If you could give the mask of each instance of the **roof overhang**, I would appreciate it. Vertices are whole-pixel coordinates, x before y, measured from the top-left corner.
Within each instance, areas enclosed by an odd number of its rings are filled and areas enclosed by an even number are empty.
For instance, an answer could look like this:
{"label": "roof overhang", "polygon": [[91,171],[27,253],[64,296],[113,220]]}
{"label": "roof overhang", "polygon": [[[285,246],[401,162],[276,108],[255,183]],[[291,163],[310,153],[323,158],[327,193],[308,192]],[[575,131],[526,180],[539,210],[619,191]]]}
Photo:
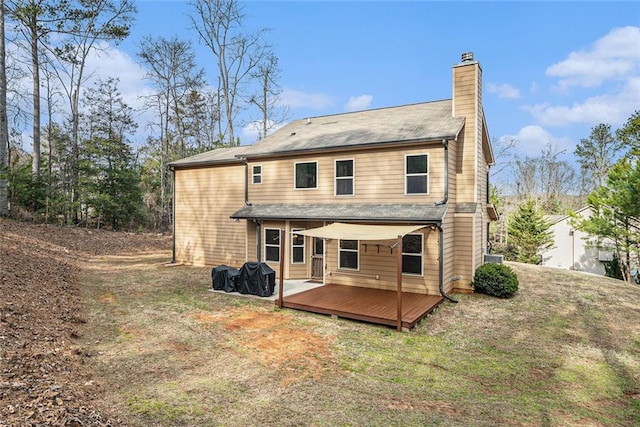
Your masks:
{"label": "roof overhang", "polygon": [[270,204],[248,205],[233,213],[230,217],[234,219],[261,220],[287,220],[376,223],[440,224],[447,210],[447,205],[437,205],[433,203],[417,204],[367,204],[336,203],[332,204]]}
{"label": "roof overhang", "polygon": [[313,237],[328,239],[359,240],[369,241],[390,240],[394,240],[405,235],[417,231],[426,225],[373,225],[349,224],[336,222],[323,227],[300,231],[296,231],[296,234]]}

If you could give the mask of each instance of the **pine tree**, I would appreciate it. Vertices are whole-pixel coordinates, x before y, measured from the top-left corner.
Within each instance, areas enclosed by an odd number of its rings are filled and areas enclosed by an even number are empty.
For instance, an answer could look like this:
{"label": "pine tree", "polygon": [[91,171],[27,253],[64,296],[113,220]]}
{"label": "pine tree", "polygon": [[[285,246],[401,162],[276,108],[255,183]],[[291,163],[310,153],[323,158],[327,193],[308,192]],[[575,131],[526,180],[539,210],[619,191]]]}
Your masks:
{"label": "pine tree", "polygon": [[620,265],[622,275],[626,281],[630,281],[631,261],[640,244],[640,162],[634,162],[625,158],[614,165],[609,171],[605,184],[591,193],[588,197],[587,201],[592,211],[591,217],[575,223],[575,227],[595,237],[599,246],[604,243],[613,247]]}
{"label": "pine tree", "polygon": [[544,218],[542,214],[537,208],[534,199],[529,199],[518,207],[517,211],[511,216],[508,222],[508,227],[509,243],[515,247],[517,252],[517,261],[521,262],[535,264],[540,262],[539,252],[553,247],[554,242],[552,233],[550,229],[550,225]]}

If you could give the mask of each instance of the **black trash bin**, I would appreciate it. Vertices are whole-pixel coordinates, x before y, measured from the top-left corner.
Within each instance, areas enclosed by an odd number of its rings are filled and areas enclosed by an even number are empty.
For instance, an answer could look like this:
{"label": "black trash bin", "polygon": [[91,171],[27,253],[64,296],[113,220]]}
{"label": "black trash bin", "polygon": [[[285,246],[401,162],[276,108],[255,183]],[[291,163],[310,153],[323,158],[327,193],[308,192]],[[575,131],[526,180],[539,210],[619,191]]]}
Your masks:
{"label": "black trash bin", "polygon": [[220,265],[220,266],[213,268],[211,273],[212,277],[212,284],[214,290],[223,290],[226,292],[233,292],[237,291],[237,280],[240,273],[238,269],[224,265]]}
{"label": "black trash bin", "polygon": [[242,266],[238,278],[237,287],[238,293],[256,295],[263,297],[265,297],[273,295],[275,287],[275,271],[265,263],[251,262],[247,262]]}

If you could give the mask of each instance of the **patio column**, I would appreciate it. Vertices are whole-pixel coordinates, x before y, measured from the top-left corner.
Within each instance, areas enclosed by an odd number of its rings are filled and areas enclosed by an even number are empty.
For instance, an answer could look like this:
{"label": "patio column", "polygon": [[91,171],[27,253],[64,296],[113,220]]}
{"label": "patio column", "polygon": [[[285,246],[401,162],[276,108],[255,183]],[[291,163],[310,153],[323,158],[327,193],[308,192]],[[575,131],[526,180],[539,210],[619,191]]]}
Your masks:
{"label": "patio column", "polygon": [[397,238],[397,246],[396,244],[397,252],[397,330],[402,332],[402,251],[402,237],[400,234]]}

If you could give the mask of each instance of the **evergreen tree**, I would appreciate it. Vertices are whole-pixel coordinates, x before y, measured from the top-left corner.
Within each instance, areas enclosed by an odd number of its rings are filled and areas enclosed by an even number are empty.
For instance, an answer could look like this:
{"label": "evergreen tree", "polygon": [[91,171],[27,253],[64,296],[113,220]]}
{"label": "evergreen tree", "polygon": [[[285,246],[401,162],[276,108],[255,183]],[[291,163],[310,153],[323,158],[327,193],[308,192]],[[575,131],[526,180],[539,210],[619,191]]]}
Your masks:
{"label": "evergreen tree", "polygon": [[616,138],[630,150],[630,154],[639,157],[640,155],[640,110],[636,110],[627,121],[624,126],[616,131]]}
{"label": "evergreen tree", "polygon": [[124,228],[134,224],[141,219],[140,208],[142,204],[142,197],[139,185],[140,179],[140,172],[126,136],[132,134],[137,126],[132,117],[132,109],[124,103],[121,93],[117,90],[117,80],[111,78],[104,82],[98,82],[97,87],[87,91],[86,102],[90,107],[86,122],[86,139],[83,140],[81,161],[83,200],[86,209],[85,216],[97,222],[98,227],[103,223],[107,223],[114,229]]}
{"label": "evergreen tree", "polygon": [[517,254],[516,261],[527,263],[535,264],[540,261],[539,254],[541,251],[552,248],[554,243],[550,225],[544,218],[541,212],[537,208],[534,199],[529,199],[518,207],[517,211],[509,218],[508,227],[509,243],[515,247]]}
{"label": "evergreen tree", "polygon": [[637,254],[640,243],[640,162],[632,163],[629,159],[625,158],[613,166],[608,173],[606,184],[592,192],[587,199],[593,213],[590,218],[575,222],[575,227],[595,237],[597,246],[604,244],[613,247],[620,266],[622,275],[626,281],[630,281],[631,261],[632,255]]}

